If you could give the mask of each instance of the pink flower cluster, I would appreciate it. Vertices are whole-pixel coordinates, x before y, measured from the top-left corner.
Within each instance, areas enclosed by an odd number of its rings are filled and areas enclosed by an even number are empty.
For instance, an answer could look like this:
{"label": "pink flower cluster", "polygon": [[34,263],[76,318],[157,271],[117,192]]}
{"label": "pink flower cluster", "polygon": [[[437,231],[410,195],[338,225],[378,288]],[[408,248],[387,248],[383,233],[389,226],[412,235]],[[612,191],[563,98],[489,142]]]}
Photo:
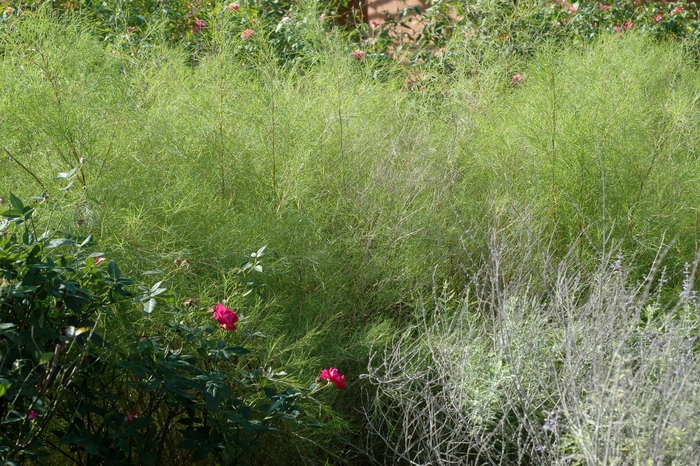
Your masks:
{"label": "pink flower cluster", "polygon": [[234,2],[227,5],[227,9],[230,11],[237,11],[240,9],[240,5],[237,3]]}
{"label": "pink flower cluster", "polygon": [[512,86],[516,86],[522,81],[522,77],[520,74],[516,74],[512,76],[511,84]]}
{"label": "pink flower cluster", "polygon": [[214,319],[219,323],[222,329],[227,330],[236,330],[235,324],[239,319],[237,314],[233,310],[229,309],[222,304],[217,304],[214,309],[213,314]]}
{"label": "pink flower cluster", "polygon": [[329,369],[323,369],[320,374],[320,378],[332,383],[340,390],[343,390],[346,386],[345,380],[345,375],[340,375],[337,368],[330,367]]}
{"label": "pink flower cluster", "polygon": [[249,39],[254,35],[254,31],[251,29],[246,29],[241,33],[241,37],[243,40],[247,40]]}
{"label": "pink flower cluster", "polygon": [[352,54],[357,61],[362,60],[365,56],[366,55],[364,51],[359,49],[352,51]]}
{"label": "pink flower cluster", "polygon": [[135,411],[133,411],[127,415],[125,419],[127,423],[127,424],[132,425],[136,422],[135,421],[137,414]]}

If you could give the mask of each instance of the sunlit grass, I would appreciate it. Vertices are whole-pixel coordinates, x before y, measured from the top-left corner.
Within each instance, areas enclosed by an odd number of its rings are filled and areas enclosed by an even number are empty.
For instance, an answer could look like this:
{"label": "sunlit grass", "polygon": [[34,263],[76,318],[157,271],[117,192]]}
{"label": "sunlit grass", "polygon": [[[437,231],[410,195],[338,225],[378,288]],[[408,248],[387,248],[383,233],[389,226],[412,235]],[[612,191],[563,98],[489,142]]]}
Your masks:
{"label": "sunlit grass", "polygon": [[[315,378],[319,366],[338,366],[351,383],[338,407],[349,416],[360,400],[358,376],[365,370],[371,342],[410,321],[416,301],[444,281],[459,290],[487,261],[492,231],[522,222],[520,212],[534,212],[538,249],[590,258],[600,254],[602,246],[617,241],[642,272],[650,267],[659,248],[677,239],[665,258],[677,275],[697,251],[698,227],[697,98],[700,87],[698,69],[674,46],[655,44],[634,35],[604,38],[585,50],[542,48],[530,62],[486,60],[475,64],[471,52],[455,41],[456,71],[444,75],[429,67],[406,73],[401,67],[355,60],[337,36],[324,37],[324,49],[308,68],[281,67],[271,56],[243,54],[221,34],[213,34],[212,52],[193,65],[180,50],[156,44],[150,49],[105,50],[84,27],[39,16],[16,23],[17,34],[0,37],[0,78],[5,86],[0,96],[0,145],[23,165],[5,157],[0,175],[1,193],[13,192],[25,198],[47,192],[57,212],[51,217],[58,227],[97,238],[101,248],[130,274],[161,269],[178,299],[197,297],[214,301],[226,294],[226,276],[262,245],[268,245],[261,282],[269,304],[250,311],[250,320],[269,337],[266,360],[299,377]],[[515,260],[524,245],[513,241],[500,260],[504,280],[523,267],[536,275],[550,258],[534,253],[525,265]],[[411,90],[404,80],[416,72],[431,78],[424,92]],[[190,268],[178,268],[174,261],[188,258]],[[510,83],[515,72],[524,77],[516,87]],[[69,179],[55,178],[76,169]]]}

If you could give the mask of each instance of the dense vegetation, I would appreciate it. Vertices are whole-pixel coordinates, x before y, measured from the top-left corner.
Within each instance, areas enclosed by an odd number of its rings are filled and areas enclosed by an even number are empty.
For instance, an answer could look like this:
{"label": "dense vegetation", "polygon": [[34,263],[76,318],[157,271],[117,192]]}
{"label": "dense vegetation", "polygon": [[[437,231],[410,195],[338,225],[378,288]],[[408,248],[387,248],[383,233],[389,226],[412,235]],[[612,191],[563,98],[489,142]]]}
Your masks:
{"label": "dense vegetation", "polygon": [[[694,7],[688,5],[568,4],[439,3],[423,17],[427,33],[398,48],[391,23],[372,31],[332,23],[334,7],[315,4],[105,4],[7,5],[0,26],[0,214],[0,458],[10,464],[301,464],[691,464],[698,455],[700,367],[695,279],[700,236],[699,88]],[[463,16],[450,21],[452,6]]]}

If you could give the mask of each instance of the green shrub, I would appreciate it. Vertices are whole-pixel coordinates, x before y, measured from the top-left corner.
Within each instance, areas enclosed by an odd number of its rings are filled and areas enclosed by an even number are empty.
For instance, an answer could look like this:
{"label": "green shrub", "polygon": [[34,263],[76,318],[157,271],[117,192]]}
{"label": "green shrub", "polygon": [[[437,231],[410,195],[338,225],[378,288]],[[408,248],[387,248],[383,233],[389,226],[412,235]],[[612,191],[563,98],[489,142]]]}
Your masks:
{"label": "green shrub", "polygon": [[[220,464],[238,464],[248,460],[260,442],[260,435],[276,430],[276,420],[283,419],[304,427],[303,401],[332,383],[342,390],[346,385],[336,372],[322,371],[319,380],[326,378],[329,383],[299,390],[284,380],[285,372],[253,366],[260,361],[244,357],[252,351],[225,333],[236,330],[237,314],[220,303],[210,310],[214,319],[193,300],[166,312],[171,320],[167,325],[150,317],[166,291],[161,280],[148,288],[124,277],[116,263],[99,252],[89,253],[92,237],[78,238],[57,232],[38,233],[34,218],[37,211],[10,193],[10,205],[0,226],[0,392],[0,458],[9,465],[59,454],[76,464],[161,464],[165,461],[193,462],[215,458]],[[262,272],[263,247],[238,271],[242,275]],[[107,332],[118,314],[128,314],[132,320],[127,334]],[[244,292],[231,291],[227,305],[245,309]],[[142,303],[145,319],[136,319],[129,311],[130,302]],[[244,330],[244,343],[265,335]],[[213,320],[218,321],[221,329],[216,331]]]}

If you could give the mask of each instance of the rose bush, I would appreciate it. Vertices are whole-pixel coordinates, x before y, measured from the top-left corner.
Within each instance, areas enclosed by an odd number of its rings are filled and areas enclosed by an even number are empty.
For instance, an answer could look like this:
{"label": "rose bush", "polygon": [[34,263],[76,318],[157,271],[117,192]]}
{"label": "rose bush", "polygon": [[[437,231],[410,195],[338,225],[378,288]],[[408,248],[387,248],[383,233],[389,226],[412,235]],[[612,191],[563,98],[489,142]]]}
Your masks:
{"label": "rose bush", "polygon": [[[0,430],[0,460],[9,466],[57,454],[77,464],[97,462],[108,465],[159,464],[168,461],[237,464],[251,457],[262,435],[276,431],[281,421],[300,427],[308,425],[304,408],[307,400],[325,387],[313,382],[305,389],[286,381],[284,371],[272,369],[259,359],[247,358],[254,351],[236,341],[265,337],[258,332],[233,333],[240,315],[219,302],[209,313],[191,298],[181,308],[160,281],[149,287],[124,277],[115,261],[107,261],[103,252],[89,252],[94,240],[51,231],[38,233],[37,210],[10,194],[10,204],[0,220]],[[263,247],[237,271],[242,275],[262,272]],[[124,329],[104,332],[117,315],[131,316]],[[326,378],[340,389],[345,387],[344,377],[331,367]],[[227,298],[242,305],[244,292],[234,292]],[[154,319],[156,307],[171,319]],[[135,304],[143,311],[134,315]]]}

